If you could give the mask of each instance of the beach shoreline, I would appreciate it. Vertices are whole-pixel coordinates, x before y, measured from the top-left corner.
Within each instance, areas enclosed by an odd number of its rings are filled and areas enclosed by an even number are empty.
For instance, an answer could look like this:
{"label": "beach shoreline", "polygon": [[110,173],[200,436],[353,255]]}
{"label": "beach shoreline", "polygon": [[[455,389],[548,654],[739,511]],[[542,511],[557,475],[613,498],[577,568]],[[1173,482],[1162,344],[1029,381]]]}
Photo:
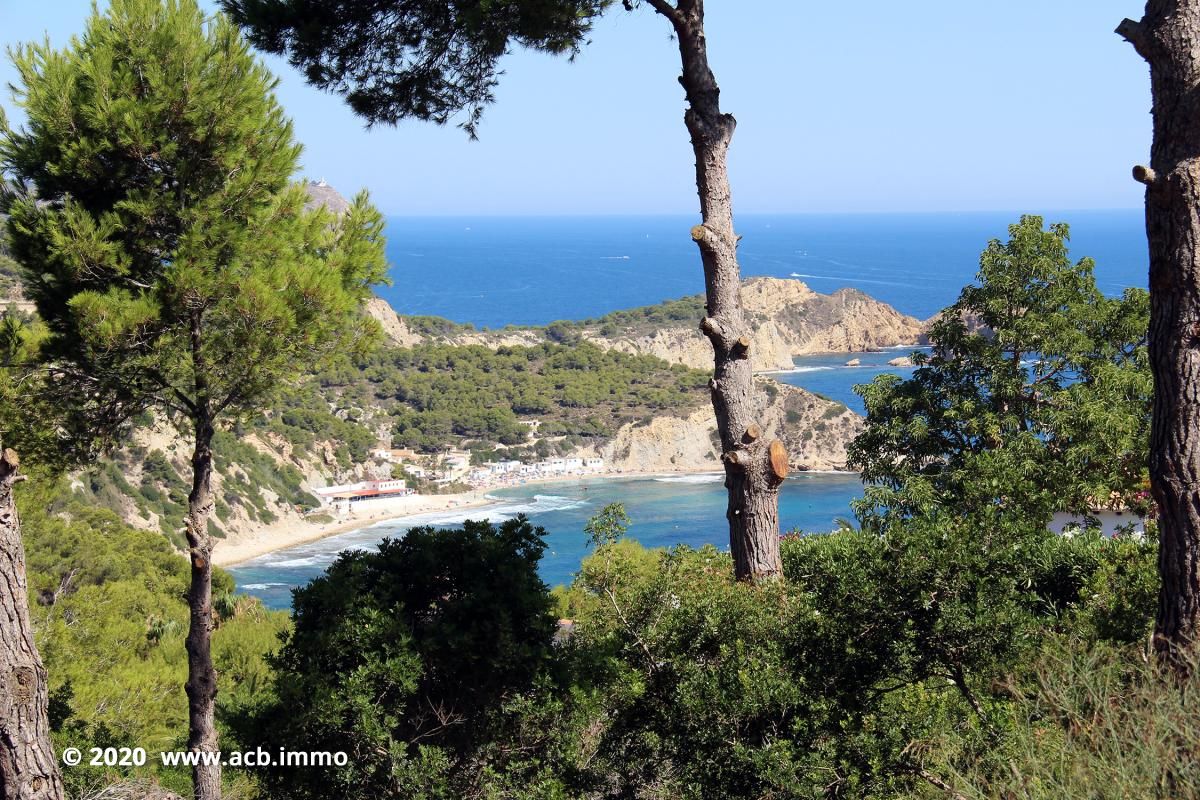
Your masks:
{"label": "beach shoreline", "polygon": [[467,492],[439,495],[413,495],[373,501],[350,512],[350,516],[344,516],[327,523],[314,523],[292,520],[280,520],[234,541],[219,541],[213,552],[213,564],[222,567],[231,567],[270,553],[383,523],[434,512],[489,507],[500,502],[489,494],[499,489],[537,486],[594,479],[646,478],[658,476],[721,475],[715,470],[680,470],[670,472],[658,471],[646,472],[612,471],[539,477],[521,483],[503,482],[473,489]]}

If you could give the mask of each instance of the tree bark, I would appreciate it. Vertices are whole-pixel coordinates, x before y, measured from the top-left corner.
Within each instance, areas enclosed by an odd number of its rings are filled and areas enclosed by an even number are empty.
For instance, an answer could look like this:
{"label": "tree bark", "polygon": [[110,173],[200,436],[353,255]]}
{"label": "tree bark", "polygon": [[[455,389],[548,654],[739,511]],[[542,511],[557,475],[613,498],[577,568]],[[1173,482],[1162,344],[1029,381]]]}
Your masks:
{"label": "tree bark", "polygon": [[[1159,568],[1162,584],[1154,639],[1157,652],[1172,657],[1196,642],[1200,620],[1200,0],[1148,0],[1142,22],[1123,21],[1116,31],[1130,42],[1151,67],[1153,134],[1150,167],[1134,167],[1134,178],[1146,184],[1145,207],[1149,251],[1150,323],[1148,347],[1155,388],[1150,451],[1150,479],[1159,514]],[[1172,663],[1186,672],[1187,659],[1171,658]]]}
{"label": "tree bark", "polygon": [[696,157],[696,178],[702,222],[690,231],[700,251],[704,271],[707,315],[699,325],[714,349],[714,376],[709,386],[722,446],[728,498],[727,516],[737,579],[752,580],[778,575],[782,569],[779,546],[778,490],[787,473],[787,454],[780,441],[765,441],[757,421],[765,400],[756,393],[749,352],[750,338],[740,299],[741,282],[727,165],[727,152],[736,124],[733,116],[720,111],[719,88],[707,60],[702,0],[680,0],[676,6],[664,0],[650,0],[656,11],[670,20],[676,32],[682,63],[681,81],[688,104],[684,117]]}
{"label": "tree bark", "polygon": [[[191,565],[191,581],[188,595],[190,623],[186,644],[188,659],[188,677],[186,688],[189,705],[189,751],[218,753],[218,739],[215,723],[215,707],[217,691],[217,675],[212,663],[211,642],[213,627],[211,582],[212,570],[211,556],[214,543],[208,531],[208,522],[213,506],[211,479],[213,467],[212,440],[215,428],[206,406],[199,406],[194,421],[195,446],[192,457],[193,480],[186,523],[186,529]],[[192,769],[195,800],[218,800],[221,796],[221,769],[219,764],[197,764]]]}
{"label": "tree bark", "polygon": [[13,488],[18,479],[19,459],[14,451],[0,448],[0,800],[61,800],[65,795],[50,737],[47,674],[37,651],[29,617],[25,558]]}

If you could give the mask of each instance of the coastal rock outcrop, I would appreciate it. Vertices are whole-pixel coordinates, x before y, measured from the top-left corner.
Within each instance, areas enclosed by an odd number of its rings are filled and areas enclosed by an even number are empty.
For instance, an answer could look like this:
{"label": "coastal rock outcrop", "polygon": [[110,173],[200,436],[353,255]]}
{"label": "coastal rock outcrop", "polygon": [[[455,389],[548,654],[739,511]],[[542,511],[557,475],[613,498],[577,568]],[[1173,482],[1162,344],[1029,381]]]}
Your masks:
{"label": "coastal rock outcrop", "polygon": [[[788,448],[790,465],[794,471],[826,471],[847,469],[847,445],[862,429],[863,419],[845,406],[799,388],[760,378],[758,382],[765,401],[760,414],[765,436],[782,440]],[[689,472],[721,469],[715,418],[711,408],[704,407],[683,415],[661,415],[644,422],[625,424],[605,445],[580,449],[576,454],[582,457],[601,456],[612,469],[627,472]]]}
{"label": "coastal rock outcrop", "polygon": [[[792,367],[795,356],[825,352],[855,352],[919,343],[924,330],[923,323],[855,289],[842,289],[828,295],[816,293],[800,280],[757,277],[744,280],[741,300],[751,328],[750,357],[756,371],[786,370]],[[608,335],[589,330],[584,336],[600,345],[632,353],[651,354],[671,362],[701,368],[711,367],[712,353],[708,341],[699,331],[693,320],[645,333],[631,330]]]}
{"label": "coastal rock outcrop", "polygon": [[[843,289],[828,295],[815,292],[800,280],[756,277],[743,281],[742,301],[750,327],[750,356],[756,372],[791,369],[795,356],[824,352],[854,352],[921,343],[925,324],[855,289]],[[630,311],[617,320],[606,319],[573,324],[576,335],[603,348],[634,354],[652,355],[669,362],[705,369],[712,367],[712,347],[697,328],[703,304],[701,298],[687,298],[676,303],[694,303],[696,313],[661,321],[655,318],[653,306]],[[454,326],[424,334],[425,339],[459,345],[476,344],[492,347],[540,344],[550,339],[546,328],[509,328],[499,331],[476,331]],[[395,343],[411,347],[415,333],[400,316],[401,328],[388,321],[384,325]],[[368,310],[378,319],[378,304]]]}

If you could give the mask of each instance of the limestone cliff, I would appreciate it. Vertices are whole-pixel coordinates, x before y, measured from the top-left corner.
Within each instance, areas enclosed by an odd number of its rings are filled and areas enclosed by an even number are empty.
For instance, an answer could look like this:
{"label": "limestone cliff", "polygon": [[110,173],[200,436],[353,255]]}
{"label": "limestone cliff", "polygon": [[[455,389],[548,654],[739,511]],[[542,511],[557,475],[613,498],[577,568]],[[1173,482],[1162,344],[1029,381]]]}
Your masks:
{"label": "limestone cliff", "polygon": [[[800,280],[757,277],[744,280],[741,299],[751,327],[751,358],[757,371],[789,369],[795,356],[821,352],[853,352],[920,343],[925,324],[857,290],[843,289],[828,295],[816,293]],[[663,321],[648,307],[579,323],[569,323],[569,332],[607,349],[655,356],[667,361],[699,368],[710,368],[713,356],[709,343],[696,327],[703,311],[701,298],[688,298],[675,304],[694,304],[696,313]],[[554,336],[552,328],[510,328],[489,333],[456,328],[424,334],[427,338],[452,344],[479,344],[491,347],[538,344]],[[398,326],[386,312],[386,304],[377,304],[370,312],[382,321],[397,345],[410,346],[419,338],[400,316]]]}
{"label": "limestone cliff", "polygon": [[[759,378],[764,404],[760,417],[767,437],[781,439],[787,446],[793,470],[845,470],[847,466],[846,445],[862,428],[862,419],[845,407],[798,388]],[[656,472],[720,470],[719,447],[714,414],[711,408],[705,407],[683,414],[660,415],[646,422],[626,424],[611,440],[600,446],[579,449],[577,456],[602,456],[613,469],[629,472]]]}
{"label": "limestone cliff", "polygon": [[[794,356],[823,352],[852,352],[919,343],[924,327],[921,321],[903,314],[855,289],[842,289],[829,295],[817,293],[799,280],[758,277],[744,280],[741,300],[751,328],[750,356],[757,372],[792,368]],[[605,336],[592,329],[584,335],[601,345],[629,352],[649,353],[669,361],[705,369],[713,363],[710,345],[692,320],[650,332],[627,330]]]}

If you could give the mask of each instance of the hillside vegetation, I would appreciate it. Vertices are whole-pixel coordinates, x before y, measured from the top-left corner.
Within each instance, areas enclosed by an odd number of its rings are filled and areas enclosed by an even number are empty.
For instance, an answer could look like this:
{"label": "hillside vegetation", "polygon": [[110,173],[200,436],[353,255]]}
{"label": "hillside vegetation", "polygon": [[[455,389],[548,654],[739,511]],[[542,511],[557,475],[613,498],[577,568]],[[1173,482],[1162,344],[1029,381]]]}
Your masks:
{"label": "hillside vegetation", "polygon": [[[530,442],[531,427],[518,420],[537,420],[536,437],[602,438],[612,436],[622,424],[664,412],[685,412],[707,402],[705,373],[654,358],[606,351],[588,342],[549,344],[532,347],[502,347],[494,350],[481,346],[430,345],[417,348],[384,349],[368,357],[364,363],[337,373],[350,379],[339,391],[342,400],[385,408],[393,419],[395,444],[432,451],[443,445],[470,442],[483,446],[518,446]],[[331,374],[317,378],[327,387],[334,386]]]}

